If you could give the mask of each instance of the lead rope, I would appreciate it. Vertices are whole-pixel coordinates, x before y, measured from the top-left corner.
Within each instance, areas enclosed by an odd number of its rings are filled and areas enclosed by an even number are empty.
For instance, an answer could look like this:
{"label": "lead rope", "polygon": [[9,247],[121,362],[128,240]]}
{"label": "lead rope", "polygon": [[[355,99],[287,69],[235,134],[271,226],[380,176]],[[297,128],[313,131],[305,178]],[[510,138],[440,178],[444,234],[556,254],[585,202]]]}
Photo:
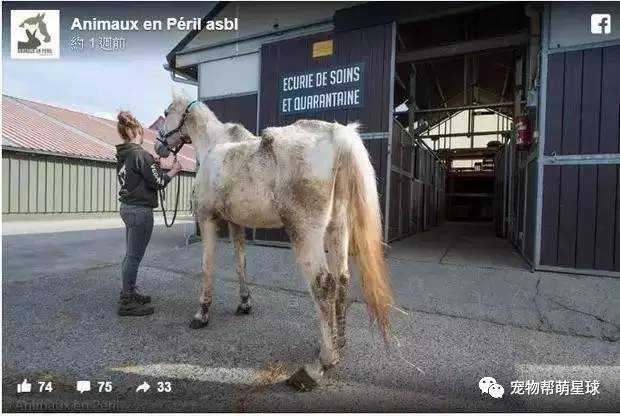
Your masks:
{"label": "lead rope", "polygon": [[164,203],[166,198],[165,193],[165,189],[160,189],[159,194],[160,204],[164,220],[165,226],[168,228],[172,227],[176,219],[178,210],[180,191],[180,187],[181,177],[182,176],[178,175],[177,186],[176,199],[175,203],[173,216],[170,223],[168,223],[165,207]]}

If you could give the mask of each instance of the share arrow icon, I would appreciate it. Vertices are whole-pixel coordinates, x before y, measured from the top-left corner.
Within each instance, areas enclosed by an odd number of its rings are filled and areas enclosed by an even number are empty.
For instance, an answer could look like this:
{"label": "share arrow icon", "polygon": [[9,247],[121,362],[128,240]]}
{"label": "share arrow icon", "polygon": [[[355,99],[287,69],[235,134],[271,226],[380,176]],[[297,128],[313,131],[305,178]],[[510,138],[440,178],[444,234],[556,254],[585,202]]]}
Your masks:
{"label": "share arrow icon", "polygon": [[136,388],[136,393],[140,392],[145,393],[150,389],[150,385],[145,381],[143,383]]}

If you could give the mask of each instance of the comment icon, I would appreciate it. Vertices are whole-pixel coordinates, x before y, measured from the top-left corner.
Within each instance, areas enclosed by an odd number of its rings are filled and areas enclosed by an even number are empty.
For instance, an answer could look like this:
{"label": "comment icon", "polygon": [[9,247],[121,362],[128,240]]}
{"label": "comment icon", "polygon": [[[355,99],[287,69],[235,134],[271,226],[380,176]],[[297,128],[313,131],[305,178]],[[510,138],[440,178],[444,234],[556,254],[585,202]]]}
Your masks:
{"label": "comment icon", "polygon": [[91,391],[91,383],[90,381],[86,381],[80,380],[82,381],[77,381],[76,386],[76,390],[81,394],[85,392]]}

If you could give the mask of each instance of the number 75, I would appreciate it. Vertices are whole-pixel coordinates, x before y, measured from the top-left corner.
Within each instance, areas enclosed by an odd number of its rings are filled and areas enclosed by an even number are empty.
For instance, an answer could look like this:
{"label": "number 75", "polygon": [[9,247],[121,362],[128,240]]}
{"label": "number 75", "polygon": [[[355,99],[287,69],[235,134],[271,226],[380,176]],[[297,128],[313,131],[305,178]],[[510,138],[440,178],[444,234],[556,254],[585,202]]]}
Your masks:
{"label": "number 75", "polygon": [[109,381],[104,382],[100,381],[101,382],[97,382],[98,386],[98,391],[101,392],[111,392],[112,390],[112,383]]}

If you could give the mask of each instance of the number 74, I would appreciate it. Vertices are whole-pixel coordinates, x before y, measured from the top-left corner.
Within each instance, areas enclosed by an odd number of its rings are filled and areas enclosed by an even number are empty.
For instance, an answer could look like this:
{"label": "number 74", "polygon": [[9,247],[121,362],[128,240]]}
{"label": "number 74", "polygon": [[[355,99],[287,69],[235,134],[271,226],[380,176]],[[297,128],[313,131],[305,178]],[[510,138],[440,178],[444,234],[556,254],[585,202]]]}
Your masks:
{"label": "number 74", "polygon": [[50,382],[39,381],[38,383],[39,385],[39,392],[52,392],[53,390],[52,383]]}

